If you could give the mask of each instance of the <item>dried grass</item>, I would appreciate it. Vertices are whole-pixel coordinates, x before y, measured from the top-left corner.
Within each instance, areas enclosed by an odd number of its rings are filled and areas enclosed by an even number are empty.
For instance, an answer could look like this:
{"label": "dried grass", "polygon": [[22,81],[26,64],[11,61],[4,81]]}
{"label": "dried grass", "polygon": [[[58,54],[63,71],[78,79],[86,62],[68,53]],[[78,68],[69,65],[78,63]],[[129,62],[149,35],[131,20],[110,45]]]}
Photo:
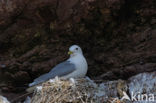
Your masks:
{"label": "dried grass", "polygon": [[75,79],[69,80],[62,80],[58,78],[53,79],[55,80],[51,80],[42,84],[42,88],[40,87],[36,87],[39,89],[36,89],[32,98],[31,103],[125,103],[122,101],[119,100],[121,99],[115,98],[109,97],[109,98],[104,95],[105,93],[101,95],[101,92],[105,92],[105,89],[100,88],[97,84],[92,81],[92,80],[84,78],[73,80]]}
{"label": "dried grass", "polygon": [[93,103],[96,101],[93,99],[93,95],[94,96],[92,92],[94,92],[95,87],[89,82],[85,79],[78,79],[77,78],[76,83],[71,82],[73,81],[68,80],[64,80],[56,79],[58,80],[54,80],[54,82],[47,82],[42,84],[42,89],[40,90],[36,90],[32,99],[32,103]]}

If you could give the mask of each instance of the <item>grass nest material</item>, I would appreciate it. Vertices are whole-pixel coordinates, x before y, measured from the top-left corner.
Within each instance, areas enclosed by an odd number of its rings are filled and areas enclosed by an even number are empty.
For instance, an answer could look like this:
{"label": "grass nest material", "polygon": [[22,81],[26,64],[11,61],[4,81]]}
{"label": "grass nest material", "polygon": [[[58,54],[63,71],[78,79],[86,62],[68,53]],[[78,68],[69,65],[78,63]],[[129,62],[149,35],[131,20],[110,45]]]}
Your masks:
{"label": "grass nest material", "polygon": [[62,80],[58,78],[53,79],[55,80],[49,80],[49,81],[42,84],[42,86],[38,87],[37,88],[34,93],[34,95],[32,99],[32,103],[68,103],[93,103],[95,101],[93,97],[94,96],[93,93],[96,87],[96,85],[94,85],[85,79],[79,79],[73,80],[75,79],[66,80]]}
{"label": "grass nest material", "polygon": [[[98,85],[88,78],[74,79],[71,78],[70,80],[63,80],[57,77],[56,78],[52,80],[52,79],[44,83],[40,86],[38,86],[34,92],[33,96],[31,100],[31,103],[106,103],[110,103],[112,102],[110,101],[115,101],[113,103],[121,103],[118,99],[114,100],[114,98],[109,99],[108,102],[106,102],[105,97],[105,96],[100,94],[105,91],[102,90],[102,91],[101,90]],[[100,91],[99,93],[99,89]]]}

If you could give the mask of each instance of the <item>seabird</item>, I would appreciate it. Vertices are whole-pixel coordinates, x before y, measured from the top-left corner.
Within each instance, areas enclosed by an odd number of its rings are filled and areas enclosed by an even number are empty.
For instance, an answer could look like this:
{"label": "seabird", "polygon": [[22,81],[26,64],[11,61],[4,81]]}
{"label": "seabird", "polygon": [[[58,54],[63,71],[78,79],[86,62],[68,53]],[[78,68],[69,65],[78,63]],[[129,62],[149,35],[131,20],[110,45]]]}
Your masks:
{"label": "seabird", "polygon": [[[70,55],[69,59],[68,59],[65,61],[57,65],[49,72],[40,76],[33,81],[33,82],[29,84],[29,87],[35,87],[35,86],[44,82],[50,79],[52,79],[56,77],[57,76],[64,79],[73,78],[81,78],[85,76],[87,72],[88,66],[87,62],[84,56],[83,55],[82,49],[77,45],[72,45],[69,49],[69,50],[68,54]],[[31,89],[27,89],[28,93],[30,90]]]}

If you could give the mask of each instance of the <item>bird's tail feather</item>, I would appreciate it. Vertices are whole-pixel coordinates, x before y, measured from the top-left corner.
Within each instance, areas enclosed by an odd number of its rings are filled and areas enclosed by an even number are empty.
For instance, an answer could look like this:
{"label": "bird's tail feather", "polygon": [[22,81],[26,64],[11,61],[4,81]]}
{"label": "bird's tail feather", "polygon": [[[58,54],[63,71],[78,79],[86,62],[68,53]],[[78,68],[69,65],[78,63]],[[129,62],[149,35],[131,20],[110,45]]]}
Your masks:
{"label": "bird's tail feather", "polygon": [[34,89],[35,91],[36,86],[33,86],[28,88],[25,90],[29,93],[33,93]]}
{"label": "bird's tail feather", "polygon": [[35,85],[26,89],[27,92],[29,93],[33,93],[36,87],[42,85],[40,84],[36,85]]}

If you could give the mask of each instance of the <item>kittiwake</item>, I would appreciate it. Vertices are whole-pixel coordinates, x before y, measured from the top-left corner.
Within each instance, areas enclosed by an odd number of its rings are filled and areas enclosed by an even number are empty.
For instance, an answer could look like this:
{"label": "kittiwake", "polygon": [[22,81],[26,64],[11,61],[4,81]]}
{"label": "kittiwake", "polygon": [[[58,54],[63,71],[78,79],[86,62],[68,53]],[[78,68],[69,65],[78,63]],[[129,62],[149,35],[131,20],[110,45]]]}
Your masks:
{"label": "kittiwake", "polygon": [[29,87],[31,87],[42,83],[50,79],[52,79],[56,77],[57,76],[64,79],[73,78],[81,78],[85,76],[87,72],[88,66],[87,62],[84,56],[83,55],[82,49],[77,45],[72,45],[69,49],[69,50],[68,54],[70,55],[69,59],[68,59],[65,61],[57,65],[49,72],[40,76],[33,81],[33,82],[29,84]]}

